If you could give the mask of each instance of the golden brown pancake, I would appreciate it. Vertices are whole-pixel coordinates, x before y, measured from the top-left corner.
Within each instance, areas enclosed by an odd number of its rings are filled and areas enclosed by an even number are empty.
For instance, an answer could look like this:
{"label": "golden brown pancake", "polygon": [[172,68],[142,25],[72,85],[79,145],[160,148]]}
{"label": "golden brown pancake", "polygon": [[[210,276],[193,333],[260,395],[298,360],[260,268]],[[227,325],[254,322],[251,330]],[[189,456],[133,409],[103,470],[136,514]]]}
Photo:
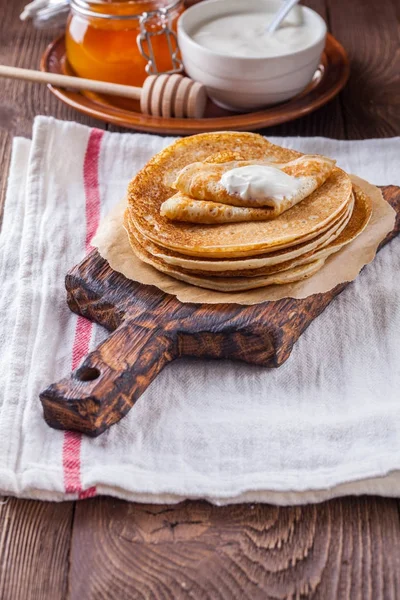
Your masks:
{"label": "golden brown pancake", "polygon": [[[246,266],[246,260],[236,260],[236,270],[229,269],[211,272],[196,265],[189,268],[171,264],[160,256],[155,250],[154,245],[149,245],[143,237],[135,230],[133,226],[129,226],[128,220],[125,220],[125,227],[129,233],[135,237],[138,244],[154,257],[160,259],[164,264],[172,266],[180,272],[190,275],[196,275],[210,277],[237,277],[241,276],[250,277],[273,274],[287,270],[301,264],[306,264],[319,258],[326,258],[330,254],[338,250],[335,245],[335,240],[350,223],[348,222],[352,217],[353,202],[346,216],[342,222],[336,233],[332,234],[325,244],[318,246],[317,249],[304,253],[295,258],[289,259],[276,264],[255,268],[250,268]],[[361,213],[364,214],[363,207],[360,206],[355,217],[356,222],[361,222]],[[205,261],[200,261],[204,264]]]}
{"label": "golden brown pancake", "polygon": [[320,260],[279,273],[251,278],[242,277],[232,278],[209,278],[179,273],[174,273],[173,277],[195,286],[222,292],[236,292],[249,290],[272,285],[282,285],[301,281],[310,277],[319,271],[324,265],[324,261]]}
{"label": "golden brown pancake", "polygon": [[157,256],[153,255],[140,243],[141,239],[128,217],[128,211],[125,216],[125,224],[133,251],[140,259],[159,270],[176,278],[198,286],[221,291],[236,291],[256,288],[274,284],[280,284],[298,281],[312,275],[321,268],[329,256],[337,252],[352,241],[364,230],[370,219],[372,211],[372,205],[370,200],[361,189],[355,186],[354,194],[355,200],[354,209],[347,218],[347,223],[341,233],[329,244],[296,258],[277,265],[262,268],[220,272],[216,275],[202,270],[195,271],[170,265]]}
{"label": "golden brown pancake", "polygon": [[180,192],[178,192],[161,204],[160,212],[161,216],[173,221],[177,221],[201,224],[213,224],[271,220],[277,217],[276,211],[271,207],[257,208],[240,206],[236,206],[205,200],[197,200]]}
{"label": "golden brown pancake", "polygon": [[136,256],[141,260],[152,266],[158,270],[175,278],[196,286],[214,290],[227,292],[248,290],[275,284],[282,284],[291,283],[305,279],[316,273],[324,265],[324,260],[320,260],[278,273],[256,277],[228,277],[230,278],[207,276],[202,276],[185,272],[185,270],[170,266],[148,253],[137,241],[135,236],[128,232],[129,238],[132,249]]}
{"label": "golden brown pancake", "polygon": [[[289,162],[281,163],[264,160],[238,160],[221,163],[221,155],[217,155],[217,159],[211,157],[207,161],[191,163],[180,171],[172,187],[180,192],[180,195],[174,196],[175,200],[187,197],[201,201],[207,201],[248,208],[249,215],[254,214],[253,220],[261,220],[275,217],[304,199],[326,181],[335,165],[335,161],[318,155],[304,155]],[[230,170],[251,165],[271,166],[291,176],[301,180],[301,188],[292,196],[279,199],[268,197],[243,200],[240,195],[228,193],[221,182],[221,177]],[[192,222],[213,222],[209,220],[203,221],[197,219],[193,221],[189,212],[185,219],[176,215],[171,216],[165,206],[161,214],[171,219],[185,220]],[[260,211],[253,213],[249,212],[260,207],[266,207],[267,211]],[[235,215],[237,221],[240,212]],[[249,217],[242,220],[252,220]],[[228,217],[225,222],[231,222]],[[222,222],[219,214],[219,221],[214,222]],[[245,217],[247,212],[242,211]]]}
{"label": "golden brown pancake", "polygon": [[[135,208],[131,206],[130,215],[136,228],[147,238],[161,246],[189,256],[211,258],[249,257],[285,249],[311,240],[330,229],[335,222],[345,214],[351,199],[351,193],[348,189],[346,178],[342,179],[340,171],[333,174],[324,185],[301,203],[303,211],[298,210],[299,204],[273,221],[225,224],[217,225],[200,225],[172,222],[166,224],[167,219],[149,214],[143,219],[147,222],[147,228],[140,228],[144,220],[138,219]],[[350,193],[346,200],[338,199],[344,197],[343,190]],[[316,198],[314,195],[325,192],[329,195]],[[331,204],[335,205],[334,213]],[[326,184],[327,189],[322,191]]]}
{"label": "golden brown pancake", "polygon": [[[331,236],[328,241],[315,249],[305,253],[296,258],[290,259],[275,265],[266,266],[259,268],[247,268],[242,264],[246,261],[237,261],[237,270],[223,270],[211,273],[209,271],[199,268],[185,268],[173,266],[174,268],[187,274],[192,275],[226,277],[236,277],[240,276],[251,277],[257,277],[263,275],[268,275],[288,270],[298,266],[308,264],[312,261],[323,259],[325,261],[330,255],[335,253],[355,239],[366,227],[370,219],[372,211],[372,206],[370,200],[358,187],[355,192],[355,197],[354,210],[352,205],[346,218],[336,233]],[[147,251],[154,255],[151,249],[145,247]],[[166,260],[160,259],[166,264],[169,264]],[[140,239],[136,236],[138,243],[140,243]],[[131,229],[131,233],[136,234]]]}
{"label": "golden brown pancake", "polygon": [[277,265],[283,262],[297,258],[312,250],[319,249],[332,242],[341,232],[347,224],[352,212],[352,206],[351,204],[340,218],[335,221],[329,229],[312,240],[304,243],[260,255],[255,257],[224,259],[207,258],[205,259],[186,256],[169,249],[163,248],[142,235],[134,226],[131,218],[127,217],[131,231],[141,245],[153,255],[158,257],[168,264],[192,270],[202,270],[212,274],[218,275],[218,272],[235,271],[247,269],[256,269],[269,266]]}
{"label": "golden brown pancake", "polygon": [[172,195],[171,185],[180,170],[188,164],[204,160],[211,155],[222,151],[237,153],[249,160],[262,159],[284,163],[301,156],[298,152],[278,147],[256,134],[229,132],[196,135],[176,141],[157,155],[142,169],[129,186],[128,197],[131,209],[129,213],[134,225],[142,235],[158,245],[189,256],[223,258],[252,256],[306,242],[327,230],[337,217],[343,213],[351,198],[351,181],[344,172],[336,168],[324,184],[300,203],[281,215],[273,221],[225,224],[221,225],[196,225],[168,221],[159,214],[161,204]]}

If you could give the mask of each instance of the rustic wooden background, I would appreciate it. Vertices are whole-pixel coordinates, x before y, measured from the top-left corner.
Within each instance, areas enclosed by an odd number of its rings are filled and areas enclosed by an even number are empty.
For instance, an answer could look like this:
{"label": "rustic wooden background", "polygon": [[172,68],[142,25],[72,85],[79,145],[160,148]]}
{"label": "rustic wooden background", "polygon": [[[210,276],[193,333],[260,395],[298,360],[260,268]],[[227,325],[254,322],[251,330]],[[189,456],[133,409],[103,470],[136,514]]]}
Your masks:
{"label": "rustic wooden background", "polygon": [[[314,598],[324,600],[400,599],[400,542],[399,503],[396,499],[362,498],[341,499],[305,507],[281,508],[265,505],[246,505],[218,508],[203,502],[186,502],[176,506],[137,505],[107,498],[57,504],[0,498],[0,600],[7,600],[190,599],[199,600]],[[357,139],[400,135],[400,4],[398,0],[308,0],[306,4],[316,9],[327,21],[331,31],[348,49],[352,66],[351,78],[343,93],[326,107],[303,119],[266,131],[272,135],[318,135],[346,139]],[[56,101],[44,87],[0,80],[0,206],[4,197],[12,137],[16,135],[30,136],[34,115],[43,114],[103,127],[100,123],[82,116]],[[35,31],[29,24],[21,24],[17,18],[25,0],[0,0],[0,63],[37,68],[43,50],[54,34]]]}

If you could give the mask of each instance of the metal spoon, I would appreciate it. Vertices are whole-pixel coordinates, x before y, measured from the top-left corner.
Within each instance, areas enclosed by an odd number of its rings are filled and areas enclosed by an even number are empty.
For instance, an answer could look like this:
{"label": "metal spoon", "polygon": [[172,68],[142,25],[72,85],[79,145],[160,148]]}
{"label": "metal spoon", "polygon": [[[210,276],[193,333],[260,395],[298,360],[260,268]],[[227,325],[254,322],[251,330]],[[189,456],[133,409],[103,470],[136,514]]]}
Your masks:
{"label": "metal spoon", "polygon": [[275,32],[279,27],[281,23],[293,7],[298,4],[299,0],[286,0],[281,7],[277,12],[273,19],[267,28],[267,33],[271,34]]}

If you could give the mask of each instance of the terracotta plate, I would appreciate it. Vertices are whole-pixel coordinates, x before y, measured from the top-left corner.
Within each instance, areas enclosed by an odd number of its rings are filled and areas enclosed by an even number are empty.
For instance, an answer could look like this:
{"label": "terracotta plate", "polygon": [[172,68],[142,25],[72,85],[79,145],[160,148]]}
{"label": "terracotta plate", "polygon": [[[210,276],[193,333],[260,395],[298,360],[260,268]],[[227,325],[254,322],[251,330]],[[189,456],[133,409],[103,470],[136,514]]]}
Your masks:
{"label": "terracotta plate", "polygon": [[[83,94],[49,86],[52,93],[62,101],[82,113],[113,124],[146,132],[169,134],[190,134],[221,130],[254,130],[283,123],[304,116],[325,104],[341,91],[347,81],[349,74],[349,63],[347,55],[343,47],[332,35],[328,34],[327,41],[320,65],[315,74],[312,82],[303,92],[287,102],[263,110],[243,114],[231,112],[216,106],[210,100],[204,119],[187,119],[154,117],[141,114],[138,103],[131,100],[118,99],[106,96],[89,93]],[[62,36],[49,45],[42,58],[41,70],[55,73],[74,74],[66,59],[65,40]]]}

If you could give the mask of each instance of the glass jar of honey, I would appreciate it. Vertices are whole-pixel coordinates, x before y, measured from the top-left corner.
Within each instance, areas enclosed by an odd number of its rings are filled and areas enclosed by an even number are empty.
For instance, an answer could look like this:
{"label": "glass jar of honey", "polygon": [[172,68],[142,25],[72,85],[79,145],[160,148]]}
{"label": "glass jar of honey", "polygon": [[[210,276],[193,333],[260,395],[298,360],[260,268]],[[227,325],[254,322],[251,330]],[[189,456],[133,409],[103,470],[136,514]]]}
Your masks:
{"label": "glass jar of honey", "polygon": [[176,39],[176,21],[184,9],[184,0],[71,0],[71,11],[66,30],[66,47],[68,62],[76,74],[82,77],[129,85],[141,86],[148,74],[165,72],[170,73],[182,71]]}

